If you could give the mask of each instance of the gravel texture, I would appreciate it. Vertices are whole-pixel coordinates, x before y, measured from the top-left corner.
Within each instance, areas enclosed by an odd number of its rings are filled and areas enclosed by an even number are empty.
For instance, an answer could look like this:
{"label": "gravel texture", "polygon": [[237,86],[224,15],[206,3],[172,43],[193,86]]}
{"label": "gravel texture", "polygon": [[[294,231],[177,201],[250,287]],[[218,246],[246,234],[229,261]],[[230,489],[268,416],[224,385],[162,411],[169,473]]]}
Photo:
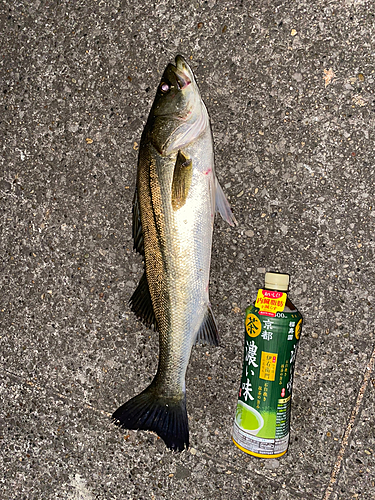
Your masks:
{"label": "gravel texture", "polygon": [[[363,0],[321,1],[233,1],[153,2],[84,0],[73,1],[0,1],[1,156],[0,161],[1,268],[0,331],[0,371],[1,499],[66,499],[71,500],[184,499],[325,500],[371,499],[375,497],[375,442],[374,305],[375,296],[374,235],[375,213],[374,186],[375,62],[373,35],[375,31],[375,3]],[[128,301],[142,274],[141,258],[132,250],[131,213],[139,139],[164,67],[180,52],[192,65],[211,118],[215,144],[217,174],[240,225],[233,229],[216,217],[212,257],[210,296],[221,334],[221,348],[194,347],[186,379],[191,448],[181,454],[171,453],[153,433],[118,430],[108,417],[122,403],[145,387],[155,374],[158,352],[157,335],[142,325],[129,310]],[[234,446],[230,438],[243,357],[243,315],[269,269],[291,274],[291,297],[305,318],[295,372],[289,454],[275,461],[250,458]]]}

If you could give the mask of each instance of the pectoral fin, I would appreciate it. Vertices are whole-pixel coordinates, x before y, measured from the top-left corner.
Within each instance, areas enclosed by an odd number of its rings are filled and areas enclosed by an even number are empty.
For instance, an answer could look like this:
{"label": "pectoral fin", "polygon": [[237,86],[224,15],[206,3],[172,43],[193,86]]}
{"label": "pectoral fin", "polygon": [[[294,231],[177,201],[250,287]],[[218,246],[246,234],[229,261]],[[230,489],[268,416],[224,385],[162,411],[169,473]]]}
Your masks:
{"label": "pectoral fin", "polygon": [[173,210],[177,210],[185,204],[191,184],[192,178],[192,160],[188,158],[180,151],[178,151],[173,177],[171,197],[172,205]]}

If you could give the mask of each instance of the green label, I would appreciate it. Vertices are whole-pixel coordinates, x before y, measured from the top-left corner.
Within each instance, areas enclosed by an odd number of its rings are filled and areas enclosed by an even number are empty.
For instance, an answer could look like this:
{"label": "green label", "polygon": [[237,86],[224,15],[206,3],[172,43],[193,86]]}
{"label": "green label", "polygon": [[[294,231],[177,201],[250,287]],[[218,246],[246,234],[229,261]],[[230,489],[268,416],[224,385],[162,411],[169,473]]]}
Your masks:
{"label": "green label", "polygon": [[233,439],[244,451],[261,456],[279,456],[285,452],[288,447],[291,400],[294,366],[302,325],[302,316],[298,311],[292,312],[279,311],[272,317],[261,313],[259,308],[252,305],[246,310],[245,325],[244,361],[233,432]]}

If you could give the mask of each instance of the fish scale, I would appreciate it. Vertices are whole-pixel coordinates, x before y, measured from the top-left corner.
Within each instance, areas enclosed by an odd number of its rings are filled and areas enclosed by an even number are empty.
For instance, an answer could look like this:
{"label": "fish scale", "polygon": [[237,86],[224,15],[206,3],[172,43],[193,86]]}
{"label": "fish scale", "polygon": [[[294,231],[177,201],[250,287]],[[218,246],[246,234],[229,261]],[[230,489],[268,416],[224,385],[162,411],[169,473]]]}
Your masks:
{"label": "fish scale", "polygon": [[231,226],[237,223],[215,175],[212,134],[207,111],[201,98],[192,70],[182,56],[176,56],[175,65],[169,64],[164,72],[140,142],[136,191],[133,206],[133,237],[136,250],[144,257],[145,273],[130,301],[131,309],[149,327],[152,323],[159,333],[159,358],[157,372],[151,384],[139,394],[122,405],[113,415],[116,424],[127,429],[141,429],[155,431],[171,449],[180,451],[189,446],[189,434],[186,407],[185,377],[192,347],[197,342],[218,345],[219,338],[216,323],[210,306],[208,289],[213,226],[215,207]]}

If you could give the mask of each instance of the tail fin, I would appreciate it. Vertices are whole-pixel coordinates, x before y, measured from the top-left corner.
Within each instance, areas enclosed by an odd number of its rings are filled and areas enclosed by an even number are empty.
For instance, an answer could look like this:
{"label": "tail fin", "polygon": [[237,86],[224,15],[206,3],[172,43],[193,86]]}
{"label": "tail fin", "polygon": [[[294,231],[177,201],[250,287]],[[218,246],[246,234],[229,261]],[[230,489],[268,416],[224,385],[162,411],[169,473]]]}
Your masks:
{"label": "tail fin", "polygon": [[189,433],[185,393],[180,399],[158,396],[148,387],[141,393],[128,401],[114,412],[112,416],[117,426],[127,429],[138,429],[154,431],[163,439],[168,448],[178,451],[182,451],[189,446]]}

